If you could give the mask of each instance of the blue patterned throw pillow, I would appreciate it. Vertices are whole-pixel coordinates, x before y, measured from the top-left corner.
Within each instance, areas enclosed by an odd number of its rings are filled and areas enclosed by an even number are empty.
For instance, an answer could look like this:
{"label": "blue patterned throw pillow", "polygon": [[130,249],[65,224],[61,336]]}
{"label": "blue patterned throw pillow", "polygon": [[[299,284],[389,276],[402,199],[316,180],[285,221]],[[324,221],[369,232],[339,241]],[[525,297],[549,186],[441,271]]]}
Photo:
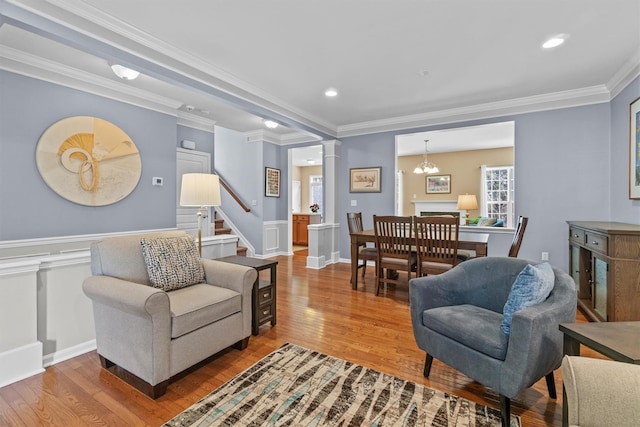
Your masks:
{"label": "blue patterned throw pillow", "polygon": [[191,237],[156,238],[141,238],[140,242],[149,277],[153,287],[168,291],[204,282],[205,275],[196,244]]}
{"label": "blue patterned throw pillow", "polygon": [[554,286],[555,276],[551,265],[547,262],[536,265],[528,264],[518,275],[512,287],[503,309],[503,318],[501,324],[501,330],[509,336],[513,314],[517,311],[542,302],[546,300]]}

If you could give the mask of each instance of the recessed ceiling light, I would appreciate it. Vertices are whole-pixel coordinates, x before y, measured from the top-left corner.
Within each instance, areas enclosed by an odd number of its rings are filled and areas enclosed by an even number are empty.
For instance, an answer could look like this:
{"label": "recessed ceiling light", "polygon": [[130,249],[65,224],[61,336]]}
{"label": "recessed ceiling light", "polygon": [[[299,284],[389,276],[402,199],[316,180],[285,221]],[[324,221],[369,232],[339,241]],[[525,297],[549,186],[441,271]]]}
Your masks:
{"label": "recessed ceiling light", "polygon": [[306,160],[307,164],[315,164],[315,160],[311,159],[307,159],[309,160]]}
{"label": "recessed ceiling light", "polygon": [[134,80],[141,74],[137,71],[123,66],[118,64],[112,64],[111,68],[115,75],[124,80]]}
{"label": "recessed ceiling light", "polygon": [[546,49],[550,49],[559,46],[565,42],[568,37],[568,35],[564,34],[559,34],[550,38],[543,43],[542,47]]}
{"label": "recessed ceiling light", "polygon": [[337,96],[338,93],[336,89],[330,88],[325,91],[325,96],[329,97],[333,97]]}
{"label": "recessed ceiling light", "polygon": [[270,120],[264,120],[264,124],[267,128],[274,129],[278,127],[278,123],[274,121]]}

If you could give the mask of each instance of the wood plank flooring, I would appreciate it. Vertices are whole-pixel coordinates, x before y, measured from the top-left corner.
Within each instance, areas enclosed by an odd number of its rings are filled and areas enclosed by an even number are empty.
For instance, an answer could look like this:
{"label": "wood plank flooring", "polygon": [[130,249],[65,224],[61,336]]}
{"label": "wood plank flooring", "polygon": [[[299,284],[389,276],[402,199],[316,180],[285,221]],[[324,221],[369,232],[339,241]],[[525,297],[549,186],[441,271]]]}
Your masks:
{"label": "wood plank flooring", "polygon": [[[411,328],[407,288],[400,286],[374,296],[375,282],[373,267],[368,267],[365,281],[359,280],[359,289],[353,292],[349,283],[350,264],[336,264],[320,270],[307,269],[305,265],[307,252],[303,250],[290,257],[278,257],[277,325],[272,327],[268,324],[261,326],[259,336],[251,337],[248,348],[243,351],[232,349],[225,350],[208,363],[170,384],[167,393],[155,401],[142,394],[101,368],[96,352],[90,352],[47,368],[45,372],[16,383],[0,388],[0,426],[159,426],[265,356],[285,343],[289,342],[354,362],[499,409],[499,399],[495,393],[436,360],[428,380],[422,376],[425,353],[416,347]],[[561,374],[559,370],[555,374],[558,400],[548,398],[544,378],[512,400],[512,412],[521,416],[524,426],[561,426],[562,390]],[[583,355],[602,357],[587,349],[583,349]],[[579,313],[576,320],[587,321]]]}

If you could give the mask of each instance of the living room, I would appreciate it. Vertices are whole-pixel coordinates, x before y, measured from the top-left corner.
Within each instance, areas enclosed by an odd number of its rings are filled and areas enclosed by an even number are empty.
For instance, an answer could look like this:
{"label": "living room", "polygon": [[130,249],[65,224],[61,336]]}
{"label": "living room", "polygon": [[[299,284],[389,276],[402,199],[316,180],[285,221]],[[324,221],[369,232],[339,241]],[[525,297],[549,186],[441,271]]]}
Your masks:
{"label": "living room", "polygon": [[[177,199],[176,150],[185,139],[196,143],[196,150],[212,154],[212,166],[246,201],[257,201],[250,214],[241,217],[226,194],[221,208],[254,246],[256,256],[286,256],[289,232],[288,175],[288,149],[317,143],[317,139],[291,143],[265,132],[248,134],[216,124],[215,117],[194,119],[178,105],[142,104],[131,81],[116,95],[102,92],[103,81],[87,81],[68,73],[55,72],[58,65],[43,52],[41,58],[3,47],[0,75],[0,246],[0,283],[5,294],[21,296],[22,306],[5,297],[0,305],[0,358],[8,368],[0,380],[12,380],[17,371],[23,379],[36,370],[91,351],[93,336],[90,307],[81,290],[82,280],[89,274],[88,241],[101,235],[175,228]],[[569,263],[567,220],[608,220],[638,224],[640,202],[629,199],[629,105],[640,96],[637,56],[630,57],[604,81],[595,82],[589,87],[484,106],[479,112],[453,108],[448,113],[425,115],[392,129],[358,131],[343,127],[340,134],[329,135],[324,141],[340,140],[330,148],[339,160],[334,169],[324,170],[326,183],[333,183],[334,197],[327,201],[324,229],[338,237],[316,257],[326,259],[319,266],[326,268],[349,261],[349,239],[344,220],[346,211],[361,210],[369,226],[373,214],[394,214],[396,162],[395,139],[398,135],[511,121],[515,123],[516,212],[531,218],[520,257],[538,261],[542,252],[548,252],[551,264],[567,270]],[[143,163],[140,184],[132,194],[115,204],[98,207],[80,206],[60,197],[43,182],[35,163],[35,149],[40,136],[52,124],[68,116],[99,116],[125,129],[139,149]],[[348,191],[349,168],[381,167],[381,192],[355,195]],[[37,22],[23,2],[2,2],[2,36],[8,27],[33,28]],[[281,169],[282,197],[264,197],[264,167]],[[491,236],[489,255],[506,254],[510,239]],[[36,31],[21,30],[15,36],[29,42]],[[27,348],[28,358],[15,357],[14,350]],[[163,186],[152,186],[152,178],[163,177]],[[620,11],[616,18],[626,23],[624,15],[634,14]],[[74,53],[70,50],[67,59],[72,66]],[[49,65],[55,73],[43,73]],[[637,9],[637,1],[626,4]]]}

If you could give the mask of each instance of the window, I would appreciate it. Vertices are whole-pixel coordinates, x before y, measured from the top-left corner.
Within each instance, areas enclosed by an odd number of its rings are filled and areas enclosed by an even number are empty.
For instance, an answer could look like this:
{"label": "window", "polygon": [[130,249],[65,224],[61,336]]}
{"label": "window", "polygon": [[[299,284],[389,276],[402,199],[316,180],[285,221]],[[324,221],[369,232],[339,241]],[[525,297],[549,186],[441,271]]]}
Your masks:
{"label": "window", "polygon": [[514,227],[514,215],[515,211],[514,206],[514,166],[490,167],[482,165],[483,186],[481,208],[482,216],[491,218],[502,219],[506,227]]}
{"label": "window", "polygon": [[309,190],[309,205],[316,204],[320,207],[319,212],[322,213],[323,211],[323,177],[320,175],[313,175],[309,177],[310,192]]}

